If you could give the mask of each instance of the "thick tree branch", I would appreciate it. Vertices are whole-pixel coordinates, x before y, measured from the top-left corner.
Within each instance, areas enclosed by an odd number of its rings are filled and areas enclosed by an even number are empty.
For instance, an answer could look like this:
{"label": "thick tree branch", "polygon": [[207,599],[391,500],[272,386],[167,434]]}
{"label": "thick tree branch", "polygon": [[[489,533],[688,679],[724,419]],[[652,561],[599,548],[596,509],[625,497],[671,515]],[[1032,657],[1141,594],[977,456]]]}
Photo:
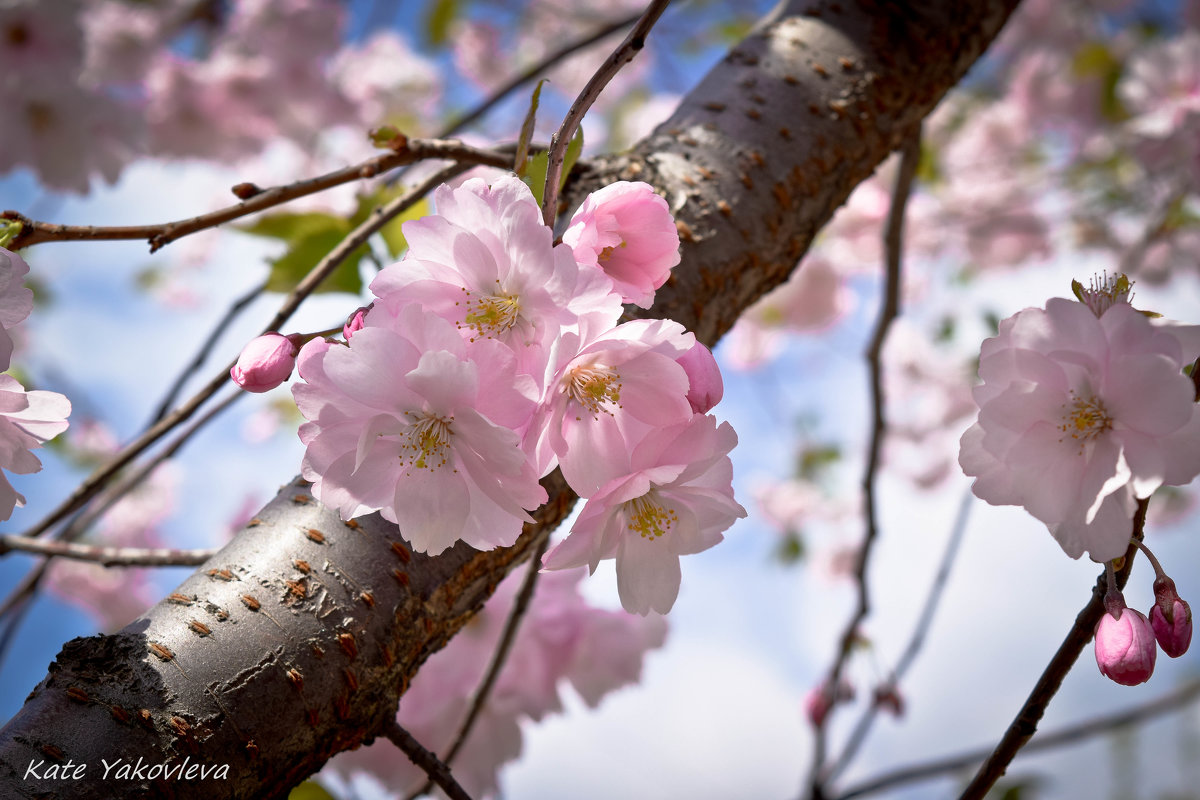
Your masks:
{"label": "thick tree branch", "polygon": [[[376,738],[395,714],[398,698],[421,664],[465,623],[501,581],[565,515],[573,499],[556,473],[546,480],[550,501],[514,547],[482,553],[460,544],[435,559],[409,553],[395,527],[372,515],[347,526],[314,502],[304,485],[289,483],[246,529],[178,589],[191,605],[164,601],[117,634],[69,642],[21,711],[0,733],[0,797],[110,798],[114,793],[185,798],[280,797],[334,753]],[[758,296],[785,280],[820,228],[860,181],[906,138],[983,52],[1017,0],[970,0],[913,7],[905,3],[840,0],[782,6],[708,74],[668,122],[630,153],[601,161],[567,184],[565,199],[573,206],[587,192],[619,178],[647,180],[660,189],[675,212],[683,241],[683,260],[647,315],[677,319],[712,345]],[[227,779],[114,784],[99,780],[100,758],[141,758],[150,763],[228,764]],[[30,763],[40,760],[91,764],[93,780],[64,782],[23,777]],[[193,620],[211,629],[205,636],[190,625]]]}

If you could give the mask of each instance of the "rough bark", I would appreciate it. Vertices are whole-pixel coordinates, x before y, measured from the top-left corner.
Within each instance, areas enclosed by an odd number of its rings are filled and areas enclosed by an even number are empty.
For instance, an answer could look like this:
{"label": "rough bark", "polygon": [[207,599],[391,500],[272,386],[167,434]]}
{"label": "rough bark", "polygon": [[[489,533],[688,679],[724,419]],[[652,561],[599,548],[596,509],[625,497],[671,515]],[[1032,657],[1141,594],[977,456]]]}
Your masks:
{"label": "rough bark", "polygon": [[[201,798],[281,797],[335,753],[375,738],[423,661],[446,643],[541,538],[566,515],[574,498],[556,473],[545,480],[551,500],[513,548],[480,553],[460,544],[436,559],[409,553],[398,530],[375,515],[346,524],[315,502],[302,482],[291,482],[232,542],[166,599],[119,633],[69,641],[19,713],[0,731],[0,797],[107,798],[111,796]],[[818,229],[962,76],[992,40],[1018,0],[910,3],[841,0],[781,6],[717,65],[665,124],[628,154],[595,161],[568,184],[564,205],[617,178],[647,180],[664,192],[678,218],[684,260],[647,316],[674,318],[713,344],[756,298],[787,278]],[[138,763],[229,767],[223,779],[172,776],[126,780],[103,779],[105,763]],[[46,772],[73,775],[86,764],[82,779],[46,778]]]}

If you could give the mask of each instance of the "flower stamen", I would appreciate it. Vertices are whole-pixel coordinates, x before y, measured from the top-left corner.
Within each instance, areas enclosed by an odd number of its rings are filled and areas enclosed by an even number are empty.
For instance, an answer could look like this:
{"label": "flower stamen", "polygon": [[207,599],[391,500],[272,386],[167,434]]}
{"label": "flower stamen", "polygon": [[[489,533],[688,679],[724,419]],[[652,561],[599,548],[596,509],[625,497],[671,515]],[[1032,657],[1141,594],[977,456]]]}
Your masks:
{"label": "flower stamen", "polygon": [[1071,403],[1063,405],[1064,411],[1059,430],[1073,439],[1079,441],[1081,450],[1084,445],[1112,428],[1112,422],[1102,401],[1094,396],[1082,398],[1071,392],[1073,399]]}
{"label": "flower stamen", "polygon": [[400,447],[402,460],[407,467],[433,471],[445,465],[448,460],[448,454],[453,433],[451,426],[453,418],[446,418],[430,414],[417,415],[409,412],[416,419],[404,434],[404,440]]}
{"label": "flower stamen", "polygon": [[605,413],[612,414],[611,406],[620,407],[620,394],[622,385],[619,374],[611,368],[600,366],[576,366],[564,376],[563,389],[567,396],[581,405],[591,414]]}
{"label": "flower stamen", "polygon": [[674,509],[665,506],[660,502],[658,493],[653,489],[648,493],[625,503],[624,510],[629,529],[639,534],[644,540],[653,541],[667,534],[678,521],[678,517]]}

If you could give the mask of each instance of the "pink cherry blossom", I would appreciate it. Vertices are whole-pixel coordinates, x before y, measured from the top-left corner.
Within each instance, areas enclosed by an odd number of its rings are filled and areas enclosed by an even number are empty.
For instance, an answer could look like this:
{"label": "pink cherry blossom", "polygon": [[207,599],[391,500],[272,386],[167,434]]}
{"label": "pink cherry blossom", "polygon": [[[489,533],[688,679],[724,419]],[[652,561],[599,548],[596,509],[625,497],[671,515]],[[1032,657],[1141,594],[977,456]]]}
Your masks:
{"label": "pink cherry blossom", "polygon": [[253,339],[245,346],[231,372],[232,380],[244,390],[256,393],[266,392],[280,385],[290,377],[295,364],[301,338],[297,333],[287,337],[274,331]]}
{"label": "pink cherry blossom", "polygon": [[373,314],[393,314],[410,302],[420,302],[427,311],[452,321],[469,339],[493,338],[509,346],[517,355],[518,369],[541,380],[551,345],[563,330],[575,329],[586,318],[589,326],[604,328],[614,325],[620,313],[620,302],[604,279],[579,268],[567,246],[553,246],[553,234],[542,222],[540,208],[526,185],[511,175],[496,180],[490,187],[481,179],[470,179],[457,188],[440,186],[433,197],[438,213],[403,225],[409,249],[405,259],[382,270],[370,286],[379,299]]}
{"label": "pink cherry blossom", "polygon": [[1122,556],[1128,544],[1136,498],[1148,496],[1161,485],[1186,485],[1200,470],[1200,422],[1191,381],[1180,371],[1197,353],[1185,352],[1180,340],[1191,337],[1186,330],[1158,327],[1128,304],[1115,304],[1098,317],[1082,303],[1052,298],[1044,309],[1028,308],[1001,322],[998,336],[983,342],[979,371],[984,383],[973,390],[980,416],[961,438],[959,461],[965,473],[975,477],[974,494],[990,503],[1020,505],[1046,524],[1066,553],[1075,559],[1085,552],[1099,562]]}
{"label": "pink cherry blossom", "polygon": [[546,555],[542,565],[551,570],[588,565],[593,572],[601,559],[615,558],[619,593],[623,607],[629,612],[645,615],[652,610],[665,615],[673,606],[681,583],[680,556],[703,551],[721,541],[725,529],[747,513],[732,497],[732,465],[728,455],[738,438],[727,422],[719,426],[711,416],[696,415],[689,423],[653,431],[630,452],[628,472],[608,482],[589,498],[568,536]]}
{"label": "pink cherry blossom", "polygon": [[8,520],[16,506],[24,506],[25,500],[9,483],[3,471],[18,474],[28,474],[40,471],[41,463],[32,451],[67,428],[71,406],[67,398],[58,393],[47,391],[26,391],[23,386],[8,374],[0,374],[0,471],[0,520]]}
{"label": "pink cherry blossom", "polygon": [[1146,165],[1157,171],[1172,171],[1181,167],[1190,172],[1193,180],[1200,180],[1200,157],[1197,153],[1197,141],[1200,136],[1200,31],[1187,31],[1175,38],[1164,42],[1155,42],[1131,58],[1116,91],[1133,115],[1126,127],[1134,139],[1134,150]]}
{"label": "pink cherry blossom", "polygon": [[670,320],[636,320],[613,327],[573,354],[572,347],[580,338],[566,333],[558,349],[558,366],[551,364],[547,371],[553,370],[539,414],[540,437],[536,444],[538,471],[546,474],[557,462],[571,487],[584,498],[592,495],[603,483],[627,471],[628,453],[648,430],[686,422],[694,414],[687,398],[689,387],[687,374],[677,361],[691,349],[696,339],[679,324]]}
{"label": "pink cherry blossom", "polygon": [[347,519],[375,510],[399,526],[416,551],[437,554],[460,540],[480,549],[512,545],[529,517],[524,509],[536,509],[547,497],[520,445],[519,431],[529,420],[536,392],[532,379],[519,380],[511,351],[497,342],[481,340],[470,349],[450,323],[411,305],[399,313],[396,329],[368,324],[345,346],[316,338],[301,350],[297,367],[304,382],[292,386],[297,405],[309,422],[300,427],[300,438],[307,447],[302,470],[320,500]]}
{"label": "pink cherry blossom", "polygon": [[7,370],[11,364],[14,343],[8,331],[28,317],[31,312],[33,304],[33,294],[30,289],[23,287],[23,278],[29,271],[29,267],[21,256],[4,248],[0,248],[0,372]]}
{"label": "pink cherry blossom", "polygon": [[1150,558],[1157,574],[1153,585],[1155,598],[1155,603],[1150,612],[1149,619],[1159,645],[1169,657],[1176,658],[1184,654],[1189,647],[1193,628],[1192,615],[1189,604],[1180,598],[1174,582],[1162,570],[1156,559]]}
{"label": "pink cherry blossom", "polygon": [[[455,776],[472,797],[495,796],[499,767],[521,755],[521,724],[562,710],[560,687],[568,681],[593,708],[610,692],[638,681],[646,652],[662,645],[666,632],[665,620],[657,616],[642,618],[588,606],[579,591],[583,569],[541,575],[524,621],[476,726],[452,764]],[[444,756],[494,651],[523,578],[520,570],[504,580],[482,610],[440,651],[431,656],[402,698],[397,720],[427,746]],[[367,772],[394,791],[415,789],[427,780],[424,773],[404,758],[397,758],[393,747],[387,741],[336,756],[326,770],[344,776]]]}
{"label": "pink cherry blossom", "polygon": [[649,308],[653,302],[655,290],[665,283],[672,267],[680,262],[678,232],[667,203],[647,183],[622,181],[608,185],[590,194],[576,212],[561,240],[572,248],[578,263],[599,266],[612,281],[623,302],[633,303],[643,308]]}

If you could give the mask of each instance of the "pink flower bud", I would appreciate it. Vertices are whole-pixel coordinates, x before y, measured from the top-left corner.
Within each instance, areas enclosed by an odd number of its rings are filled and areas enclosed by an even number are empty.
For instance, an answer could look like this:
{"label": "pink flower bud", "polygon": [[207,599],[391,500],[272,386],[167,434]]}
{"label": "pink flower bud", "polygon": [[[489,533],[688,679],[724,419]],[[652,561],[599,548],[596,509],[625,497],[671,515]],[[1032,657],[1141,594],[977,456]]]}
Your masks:
{"label": "pink flower bud", "polygon": [[710,350],[698,340],[691,349],[677,360],[687,375],[690,383],[687,398],[694,413],[706,413],[720,401],[723,395],[723,380],[718,366]]}
{"label": "pink flower bud", "polygon": [[301,339],[297,333],[286,337],[274,331],[255,338],[245,346],[236,364],[231,371],[231,378],[244,390],[257,393],[265,392],[278,386],[289,378],[294,367]]}
{"label": "pink flower bud", "polygon": [[831,689],[826,682],[821,685],[810,690],[805,699],[805,712],[810,723],[815,727],[822,727],[829,712],[837,703],[851,701],[854,696],[854,690],[851,684],[842,679],[836,689]]}
{"label": "pink flower bud", "polygon": [[874,689],[873,698],[876,708],[888,712],[898,718],[903,716],[905,709],[905,700],[894,683],[884,683]]}
{"label": "pink flower bud", "polygon": [[1095,653],[1097,664],[1102,674],[1122,685],[1133,686],[1147,681],[1153,672],[1157,649],[1153,630],[1147,618],[1138,611],[1126,608],[1116,610],[1116,614],[1104,613],[1095,629]]}
{"label": "pink flower bud", "polygon": [[1192,619],[1189,605],[1179,597],[1174,582],[1169,578],[1164,576],[1155,580],[1154,587],[1156,602],[1151,609],[1149,619],[1159,645],[1169,657],[1176,658],[1186,652],[1190,644],[1192,633]]}
{"label": "pink flower bud", "polygon": [[367,314],[373,306],[373,304],[367,306],[361,307],[351,314],[344,325],[343,329],[344,341],[349,342],[353,334],[363,328],[365,324],[365,318]]}

